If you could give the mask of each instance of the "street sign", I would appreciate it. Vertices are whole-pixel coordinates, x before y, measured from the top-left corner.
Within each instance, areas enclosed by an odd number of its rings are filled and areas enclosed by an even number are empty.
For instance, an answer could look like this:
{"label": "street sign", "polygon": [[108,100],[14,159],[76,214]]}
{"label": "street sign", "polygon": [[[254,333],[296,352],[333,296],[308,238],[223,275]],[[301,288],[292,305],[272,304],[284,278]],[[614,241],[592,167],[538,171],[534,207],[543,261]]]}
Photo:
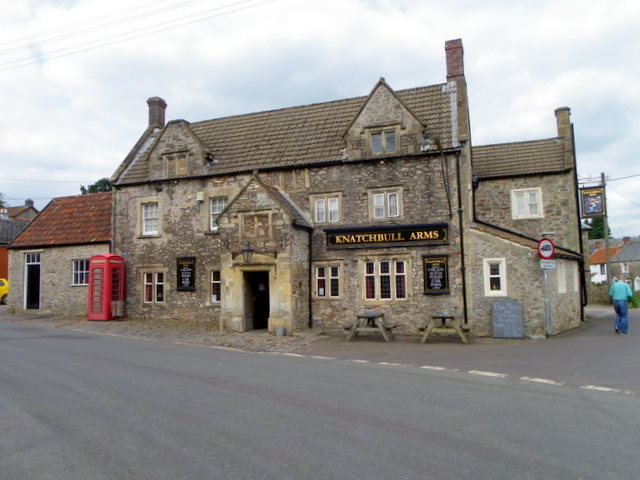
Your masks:
{"label": "street sign", "polygon": [[550,260],[540,259],[540,268],[544,270],[555,270],[556,268],[556,261],[554,260]]}
{"label": "street sign", "polygon": [[549,260],[553,258],[555,254],[555,247],[553,243],[550,239],[546,238],[542,238],[537,244],[537,248],[538,254],[540,258],[545,260]]}

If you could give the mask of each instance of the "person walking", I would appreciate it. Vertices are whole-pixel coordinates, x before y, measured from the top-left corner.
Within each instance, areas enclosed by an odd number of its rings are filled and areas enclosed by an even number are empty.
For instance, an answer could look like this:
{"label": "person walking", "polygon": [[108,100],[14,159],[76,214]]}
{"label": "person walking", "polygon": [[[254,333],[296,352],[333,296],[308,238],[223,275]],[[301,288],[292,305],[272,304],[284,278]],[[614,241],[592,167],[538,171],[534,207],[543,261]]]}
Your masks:
{"label": "person walking", "polygon": [[609,291],[609,296],[611,297],[616,315],[614,326],[614,331],[619,334],[628,334],[628,301],[633,296],[629,285],[625,282],[623,277],[621,277],[611,284]]}

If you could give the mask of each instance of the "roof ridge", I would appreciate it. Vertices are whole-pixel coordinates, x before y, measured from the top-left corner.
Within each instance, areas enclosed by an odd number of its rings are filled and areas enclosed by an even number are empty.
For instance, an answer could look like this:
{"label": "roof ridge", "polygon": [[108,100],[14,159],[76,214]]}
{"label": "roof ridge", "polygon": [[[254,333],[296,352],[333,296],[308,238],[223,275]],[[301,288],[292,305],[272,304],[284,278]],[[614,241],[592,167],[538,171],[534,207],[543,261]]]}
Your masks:
{"label": "roof ridge", "polygon": [[529,140],[513,141],[509,142],[497,143],[482,145],[475,145],[471,148],[475,149],[479,149],[483,148],[504,146],[513,145],[529,144],[547,142],[561,140],[564,138],[555,136],[557,137],[552,137],[541,139]]}
{"label": "roof ridge", "polygon": [[[358,100],[366,100],[371,94],[353,97],[347,97],[340,99],[312,103],[271,109],[259,111],[236,114],[227,115],[219,117],[215,117],[199,121],[189,122],[191,126],[198,125],[198,126],[210,122],[228,119],[233,119],[263,114],[267,114],[285,111],[289,111],[293,110],[319,106],[328,106],[335,104]],[[417,91],[425,89],[438,89],[447,84],[436,84],[397,90],[391,90],[396,94],[401,94],[413,91]]]}

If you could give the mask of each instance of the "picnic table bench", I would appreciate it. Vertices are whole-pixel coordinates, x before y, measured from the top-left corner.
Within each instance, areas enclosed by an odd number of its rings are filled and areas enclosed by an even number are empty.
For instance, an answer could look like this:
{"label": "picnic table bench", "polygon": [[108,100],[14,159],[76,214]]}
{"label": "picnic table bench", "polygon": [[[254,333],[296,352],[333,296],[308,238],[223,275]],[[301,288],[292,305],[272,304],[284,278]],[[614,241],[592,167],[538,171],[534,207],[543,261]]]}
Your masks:
{"label": "picnic table bench", "polygon": [[393,336],[393,329],[395,326],[386,325],[384,322],[384,313],[372,311],[369,311],[364,313],[355,315],[355,316],[351,324],[344,327],[348,332],[346,339],[346,341],[350,341],[355,336],[362,332],[377,333],[381,334],[385,341],[388,342]]}
{"label": "picnic table bench", "polygon": [[424,332],[420,343],[425,343],[428,337],[433,333],[456,333],[466,345],[468,341],[458,321],[454,315],[450,315],[446,313],[439,313],[441,314],[432,315],[427,325],[423,328]]}

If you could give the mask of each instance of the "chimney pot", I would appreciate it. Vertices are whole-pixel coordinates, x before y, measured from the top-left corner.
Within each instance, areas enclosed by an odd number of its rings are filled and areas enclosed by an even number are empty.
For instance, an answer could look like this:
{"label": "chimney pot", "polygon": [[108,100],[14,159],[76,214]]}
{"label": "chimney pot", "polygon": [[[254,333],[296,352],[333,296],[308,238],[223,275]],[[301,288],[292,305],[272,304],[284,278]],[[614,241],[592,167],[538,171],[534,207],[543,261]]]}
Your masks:
{"label": "chimney pot", "polygon": [[461,76],[464,76],[464,63],[463,59],[464,55],[463,47],[461,39],[456,39],[452,40],[445,41],[445,47],[447,71],[447,82]]}
{"label": "chimney pot", "polygon": [[165,112],[167,104],[162,98],[158,97],[152,97],[147,100],[147,102],[149,109],[149,127],[159,128],[163,128],[165,124]]}

